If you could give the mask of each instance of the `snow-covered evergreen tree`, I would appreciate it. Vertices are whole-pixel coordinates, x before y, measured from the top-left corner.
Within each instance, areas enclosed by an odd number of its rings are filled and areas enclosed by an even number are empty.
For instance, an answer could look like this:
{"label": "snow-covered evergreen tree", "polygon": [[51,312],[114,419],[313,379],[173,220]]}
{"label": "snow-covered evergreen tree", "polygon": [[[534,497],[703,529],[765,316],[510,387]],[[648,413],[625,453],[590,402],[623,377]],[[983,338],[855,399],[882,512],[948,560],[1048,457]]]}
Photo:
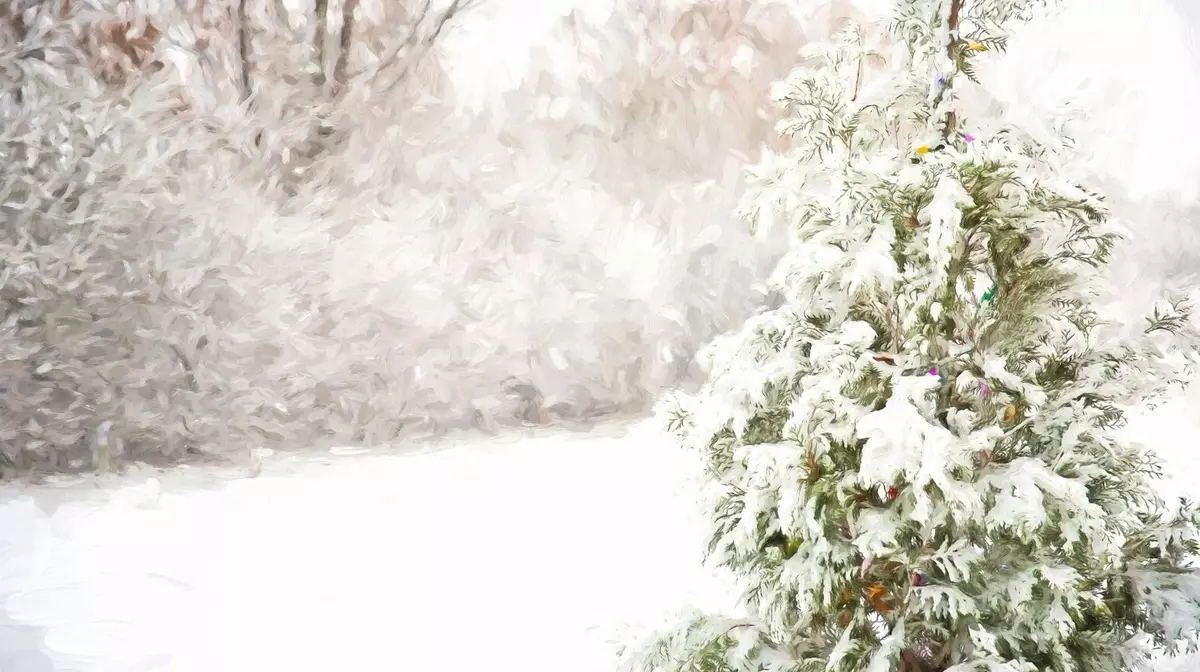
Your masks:
{"label": "snow-covered evergreen tree", "polygon": [[1194,646],[1200,626],[1200,576],[1190,563],[1198,547],[1196,508],[1168,506],[1154,494],[1155,458],[1117,434],[1126,414],[1184,381],[1197,341],[1186,301],[1165,301],[1136,329],[1107,324],[1096,313],[1104,265],[1119,236],[1099,196],[1074,183],[1056,162],[1055,150],[1008,129],[972,136],[978,125],[956,113],[956,98],[980,53],[1004,49],[1005,34],[1043,4],[1026,0],[856,0],[857,16],[780,88],[794,150],[766,158],[753,172],[744,212],[756,226],[786,225],[792,243],[772,282],[782,302],[709,348],[710,379],[698,395],[675,397],[664,411],[684,442],[703,454],[713,495],[711,555],[745,580],[748,620],[696,616],[630,657],[645,670],[1108,672],[1143,669],[1156,647]]}

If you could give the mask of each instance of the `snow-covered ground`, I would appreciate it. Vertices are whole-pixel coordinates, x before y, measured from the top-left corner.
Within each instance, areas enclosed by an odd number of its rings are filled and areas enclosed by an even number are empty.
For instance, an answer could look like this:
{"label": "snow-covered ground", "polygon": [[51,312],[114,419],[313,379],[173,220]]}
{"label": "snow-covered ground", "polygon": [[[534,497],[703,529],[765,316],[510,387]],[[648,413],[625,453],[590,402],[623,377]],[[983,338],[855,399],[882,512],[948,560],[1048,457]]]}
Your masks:
{"label": "snow-covered ground", "polygon": [[[585,672],[614,670],[616,641],[668,617],[687,603],[713,609],[731,608],[727,583],[698,564],[704,523],[696,514],[691,479],[695,464],[647,421],[624,428],[610,424],[590,434],[552,433],[459,441],[421,448],[266,457],[257,478],[202,468],[67,480],[35,487],[10,485],[0,489],[0,669],[4,672],[293,672],[343,670]],[[1136,422],[1130,430],[1162,450],[1172,469],[1164,494],[1200,493],[1191,441],[1198,425],[1181,401]],[[1162,672],[1198,669],[1200,659],[1163,664]]]}
{"label": "snow-covered ground", "polygon": [[697,564],[701,530],[685,493],[688,462],[644,422],[627,430],[611,426],[587,435],[557,434],[459,442],[413,452],[269,457],[255,479],[205,470],[150,472],[0,490],[0,668],[3,672],[84,671],[261,672],[272,670],[435,670],[612,671],[616,627],[667,617],[686,600],[719,607],[728,594]]}

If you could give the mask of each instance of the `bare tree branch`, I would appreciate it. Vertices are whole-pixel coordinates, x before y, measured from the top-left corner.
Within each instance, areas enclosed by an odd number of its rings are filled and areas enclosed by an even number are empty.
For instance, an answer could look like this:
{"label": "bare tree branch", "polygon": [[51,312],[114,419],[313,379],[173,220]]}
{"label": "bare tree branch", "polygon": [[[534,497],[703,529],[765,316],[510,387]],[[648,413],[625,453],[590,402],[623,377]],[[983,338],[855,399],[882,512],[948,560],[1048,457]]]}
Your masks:
{"label": "bare tree branch", "polygon": [[335,90],[339,92],[344,89],[347,79],[347,71],[350,49],[352,44],[354,23],[353,15],[359,0],[344,0],[342,11],[342,23],[339,42],[339,49],[334,70],[334,76]]}
{"label": "bare tree branch", "polygon": [[240,64],[240,99],[243,104],[249,99],[251,92],[251,65],[249,61],[249,56],[251,47],[250,42],[249,28],[246,13],[246,7],[248,0],[238,0],[236,22],[238,41],[238,49]]}
{"label": "bare tree branch", "polygon": [[[353,14],[360,0],[344,0],[341,8],[342,22],[339,37],[339,50],[329,82],[322,81],[326,95],[331,95],[331,107],[322,111],[320,117],[304,147],[298,155],[309,161],[334,150],[341,139],[335,128],[340,124],[333,120],[335,109],[350,91],[363,89],[384,92],[394,87],[405,78],[411,69],[437,40],[449,22],[464,11],[478,5],[480,0],[452,0],[444,11],[438,12],[431,11],[432,0],[421,0],[420,8],[410,22],[405,35],[382,59],[354,75],[348,75],[350,49],[353,42],[355,24]],[[316,0],[318,40],[313,40],[320,48],[319,57],[323,66],[327,49],[325,32],[329,8],[327,0]],[[394,73],[386,87],[377,87],[381,75]]]}
{"label": "bare tree branch", "polygon": [[399,71],[388,85],[376,89],[385,91],[391,89],[404,79],[423,54],[413,55],[413,51],[419,48],[423,52],[432,47],[447,24],[456,17],[465,11],[473,8],[479,4],[479,0],[453,0],[445,10],[433,20],[433,29],[423,36],[421,30],[430,14],[431,0],[423,0],[421,8],[410,25],[407,36],[389,53],[357,78],[361,83],[375,89],[376,80],[388,69],[398,65]]}
{"label": "bare tree branch", "polygon": [[368,69],[368,78],[374,78],[381,71],[397,61],[401,54],[412,48],[417,43],[419,27],[428,15],[432,0],[423,0],[423,4],[417,15],[408,27],[408,34],[388,55],[380,59],[375,65]]}
{"label": "bare tree branch", "polygon": [[291,22],[291,13],[287,8],[285,0],[274,0],[272,5],[274,14],[273,18],[281,24],[290,44],[298,38],[296,31]]}
{"label": "bare tree branch", "polygon": [[316,17],[313,43],[317,65],[318,73],[315,79],[318,86],[325,85],[326,41],[328,6],[328,0],[315,0],[315,11]]}

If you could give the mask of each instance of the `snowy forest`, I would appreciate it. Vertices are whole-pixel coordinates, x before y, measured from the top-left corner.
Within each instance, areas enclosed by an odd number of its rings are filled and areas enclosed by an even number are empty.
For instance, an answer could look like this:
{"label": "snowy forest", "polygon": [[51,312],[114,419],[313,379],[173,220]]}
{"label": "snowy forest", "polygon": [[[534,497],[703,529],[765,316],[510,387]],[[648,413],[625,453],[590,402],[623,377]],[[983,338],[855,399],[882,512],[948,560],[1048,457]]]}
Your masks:
{"label": "snowy forest", "polygon": [[[828,33],[838,4],[800,1],[558,3],[434,2],[20,2],[9,4],[3,26],[5,174],[4,458],[14,470],[95,468],[104,442],[115,460],[240,455],[250,447],[379,442],[451,428],[582,422],[612,413],[646,411],[657,393],[698,376],[690,362],[697,348],[769,302],[763,283],[781,248],[780,239],[753,237],[733,216],[746,165],[778,140],[769,88],[787,73],[804,41]],[[1015,122],[1048,131],[1067,112],[1121,97],[1123,117],[1085,118],[1077,158],[1132,192],[1124,206],[1140,221],[1154,221],[1152,272],[1139,256],[1121,279],[1144,286],[1187,271],[1186,201],[1198,159],[1179,145],[1193,140],[1169,121],[1195,92],[1160,65],[1191,66],[1191,52],[1121,50],[1121,62],[1100,66],[1109,52],[1058,42],[1019,49],[989,68],[988,93],[1021,102],[1007,111]],[[1045,80],[1023,76],[1019,60],[1062,62],[1061,73]],[[1133,117],[1157,119],[1147,130],[1131,127]],[[1083,21],[1117,22],[1091,9]],[[1117,74],[1143,72],[1131,83]]]}
{"label": "snowy forest", "polygon": [[[1200,140],[1191,117],[1200,104],[1200,4],[1181,0],[0,0],[0,670],[508,669],[649,672],[1158,672],[1194,669],[1200,637],[1200,535],[1191,482],[1200,324],[1187,312],[1200,278]],[[988,199],[1081,222],[1060,231],[1036,213],[1020,248],[1067,249],[1065,275],[1046,275],[998,241],[977,261],[956,231]],[[907,217],[906,198],[916,202],[894,241],[848,223],[832,245],[848,262],[811,247],[804,224]],[[1064,349],[1064,384],[1019,354],[1041,347]],[[953,289],[943,295],[902,271],[916,266]],[[1005,334],[993,353],[967,346],[983,332]],[[1112,326],[1112,348],[1093,340],[1092,323]],[[937,261],[950,241],[964,248],[963,262]]]}
{"label": "snowy forest", "polygon": [[[669,4],[646,11],[638,1],[598,10],[472,2],[371,2],[294,5],[285,2],[116,4],[18,2],[5,23],[4,65],[6,336],[5,455],[16,469],[95,467],[100,426],[114,456],[139,459],[237,453],[249,446],[311,445],[328,440],[375,444],[409,434],[520,423],[578,423],[612,413],[645,410],[656,392],[688,377],[692,351],[713,335],[738,323],[763,300],[756,286],[774,253],[731,222],[742,166],[773,138],[767,93],[802,40],[786,2]],[[542,42],[505,47],[503,23],[544,22]],[[478,53],[480,41],[510,55]]]}

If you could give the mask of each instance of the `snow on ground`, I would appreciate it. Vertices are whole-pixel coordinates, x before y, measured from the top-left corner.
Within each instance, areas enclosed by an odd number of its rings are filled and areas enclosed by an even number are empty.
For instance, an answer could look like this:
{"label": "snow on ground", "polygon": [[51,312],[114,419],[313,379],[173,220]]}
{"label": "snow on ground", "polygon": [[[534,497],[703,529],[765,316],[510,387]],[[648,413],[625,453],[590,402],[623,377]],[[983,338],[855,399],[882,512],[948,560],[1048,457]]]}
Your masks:
{"label": "snow on ground", "polygon": [[387,670],[611,672],[615,626],[667,617],[686,601],[718,607],[728,593],[697,563],[702,531],[685,495],[687,464],[650,426],[637,425],[627,432],[613,427],[588,435],[544,435],[502,445],[475,440],[423,452],[269,458],[256,479],[200,470],[149,472],[0,490],[0,671],[150,672]]}
{"label": "snow on ground", "polygon": [[[4,672],[230,672],[364,670],[475,672],[480,669],[561,672],[610,672],[614,667],[614,640],[630,626],[654,625],[688,603],[716,610],[729,608],[730,586],[698,564],[704,526],[692,506],[694,462],[645,421],[626,429],[610,425],[590,434],[547,434],[461,441],[416,451],[269,457],[254,479],[205,468],[150,472],[0,488],[0,669]],[[1197,456],[1183,440],[1195,436],[1196,423],[1181,401],[1136,422],[1130,431],[1166,451],[1175,480],[1164,487],[1164,494],[1200,493],[1194,477]],[[1200,659],[1163,664],[1162,672],[1197,670]]]}

